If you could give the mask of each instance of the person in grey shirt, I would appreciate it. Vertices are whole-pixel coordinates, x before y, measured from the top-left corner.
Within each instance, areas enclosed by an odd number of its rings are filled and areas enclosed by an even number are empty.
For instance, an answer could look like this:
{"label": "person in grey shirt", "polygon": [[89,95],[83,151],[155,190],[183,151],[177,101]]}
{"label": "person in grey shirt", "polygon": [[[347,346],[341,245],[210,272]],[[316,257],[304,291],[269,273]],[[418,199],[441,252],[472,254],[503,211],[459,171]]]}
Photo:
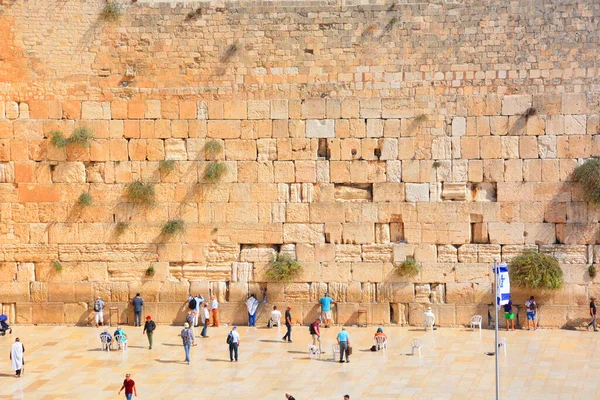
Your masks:
{"label": "person in grey shirt", "polygon": [[138,292],[136,295],[137,296],[132,299],[132,304],[134,308],[134,326],[138,327],[141,326],[141,318],[144,302],[142,298]]}

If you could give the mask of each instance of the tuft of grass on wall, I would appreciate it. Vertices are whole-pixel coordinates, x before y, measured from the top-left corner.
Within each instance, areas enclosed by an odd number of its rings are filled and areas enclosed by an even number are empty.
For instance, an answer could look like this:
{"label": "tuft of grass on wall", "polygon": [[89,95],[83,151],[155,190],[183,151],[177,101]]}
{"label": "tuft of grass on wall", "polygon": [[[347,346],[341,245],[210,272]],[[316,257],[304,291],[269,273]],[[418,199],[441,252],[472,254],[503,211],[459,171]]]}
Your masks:
{"label": "tuft of grass on wall", "polygon": [[89,147],[93,138],[94,138],[94,134],[91,128],[85,126],[79,127],[74,129],[73,133],[68,139],[68,143],[76,145],[80,147],[85,148]]}
{"label": "tuft of grass on wall", "polygon": [[87,192],[83,192],[78,198],[77,203],[78,205],[83,207],[92,205],[93,201],[92,195]]}
{"label": "tuft of grass on wall", "polygon": [[123,234],[127,229],[129,226],[129,224],[125,222],[118,222],[116,225],[114,230],[115,234],[115,235],[119,236]]}
{"label": "tuft of grass on wall", "polygon": [[220,141],[214,140],[214,139],[207,142],[206,142],[205,146],[204,146],[207,159],[213,159],[217,157],[219,155],[223,148],[223,146]]}
{"label": "tuft of grass on wall", "polygon": [[151,277],[155,275],[155,270],[153,266],[150,266],[146,269],[145,274],[147,277]]}
{"label": "tuft of grass on wall", "polygon": [[55,272],[59,273],[63,271],[63,266],[59,261],[55,261],[53,264],[53,269],[54,267]]}
{"label": "tuft of grass on wall", "polygon": [[399,276],[415,276],[420,272],[421,268],[420,264],[416,262],[415,258],[407,258],[406,260],[397,266],[396,270]]}
{"label": "tuft of grass on wall", "polygon": [[126,197],[129,202],[135,203],[139,204],[150,205],[154,204],[155,190],[154,184],[150,183],[144,183],[139,180],[137,180],[127,185],[126,190]]}
{"label": "tuft of grass on wall", "polygon": [[302,265],[288,254],[280,254],[272,258],[265,273],[268,279],[277,282],[289,283],[302,272],[303,268]]}
{"label": "tuft of grass on wall", "polygon": [[101,18],[106,21],[116,21],[122,16],[123,10],[121,5],[114,1],[108,1],[104,7],[101,13]]}
{"label": "tuft of grass on wall", "polygon": [[564,285],[563,272],[558,262],[554,257],[532,250],[528,250],[515,257],[509,264],[509,272],[511,284],[515,286],[530,289],[547,290],[545,289],[554,290],[559,289]]}
{"label": "tuft of grass on wall", "polygon": [[439,168],[441,165],[442,164],[438,161],[434,161],[432,164],[432,167],[435,169]]}
{"label": "tuft of grass on wall", "polygon": [[162,226],[161,233],[166,236],[170,236],[183,233],[185,230],[185,224],[183,220],[179,219],[173,219],[168,221]]}
{"label": "tuft of grass on wall", "polygon": [[600,158],[596,157],[587,160],[582,164],[575,168],[572,174],[572,179],[577,182],[582,186],[585,200],[594,204],[600,204]]}
{"label": "tuft of grass on wall", "polygon": [[427,121],[428,118],[426,114],[421,114],[417,116],[414,119],[415,122],[423,122]]}
{"label": "tuft of grass on wall", "polygon": [[61,131],[50,131],[50,142],[54,147],[59,148],[64,148],[68,145],[68,141],[64,136],[63,132]]}
{"label": "tuft of grass on wall", "polygon": [[222,162],[213,162],[208,164],[205,170],[204,175],[204,179],[209,182],[213,183],[219,181],[224,175],[227,171],[226,165]]}
{"label": "tuft of grass on wall", "polygon": [[167,174],[171,172],[175,169],[175,161],[173,160],[163,160],[159,162],[159,171],[164,174]]}
{"label": "tuft of grass on wall", "polygon": [[588,273],[591,279],[594,279],[597,273],[595,265],[591,264],[588,268]]}

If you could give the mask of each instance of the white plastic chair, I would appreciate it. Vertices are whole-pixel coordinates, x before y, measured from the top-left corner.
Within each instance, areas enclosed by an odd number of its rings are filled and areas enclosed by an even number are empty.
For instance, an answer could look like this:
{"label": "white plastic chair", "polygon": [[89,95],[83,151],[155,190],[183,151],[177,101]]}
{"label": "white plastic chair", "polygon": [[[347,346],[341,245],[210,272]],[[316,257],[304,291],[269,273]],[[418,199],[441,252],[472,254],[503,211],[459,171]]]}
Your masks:
{"label": "white plastic chair", "polygon": [[385,337],[381,336],[377,336],[376,338],[375,336],[376,344],[376,350],[378,351],[380,350],[387,351],[387,340]]}
{"label": "white plastic chair", "polygon": [[499,352],[500,350],[500,346],[501,348],[502,346],[505,357],[507,354],[507,341],[505,337],[501,337],[503,338],[499,338],[498,349]]}
{"label": "white plastic chair", "polygon": [[411,355],[414,355],[415,349],[417,349],[419,353],[419,357],[421,357],[422,353],[422,344],[421,340],[417,339],[413,339],[411,343]]}
{"label": "white plastic chair", "polygon": [[[332,344],[333,361],[335,362],[339,358],[340,354],[340,345],[338,344],[334,344],[333,346]],[[337,357],[336,358],[336,353],[339,356]]]}
{"label": "white plastic chair", "polygon": [[278,331],[281,325],[280,321],[281,319],[281,315],[273,315],[271,316],[270,317],[270,322],[271,326],[275,326],[273,325],[277,324]]}
{"label": "white plastic chair", "polygon": [[476,326],[479,327],[480,332],[482,328],[482,316],[480,315],[475,315],[471,318],[470,323],[470,325],[471,329],[475,329]]}
{"label": "white plastic chair", "polygon": [[124,335],[116,335],[115,334],[114,341],[117,346],[117,350],[122,349],[120,350],[125,351],[127,348],[127,343],[126,339]]}
{"label": "white plastic chair", "polygon": [[111,341],[109,336],[105,335],[100,335],[100,338],[102,346],[102,350],[110,351],[110,347]]}
{"label": "white plastic chair", "polygon": [[316,358],[320,359],[320,354],[321,354],[319,349],[317,346],[310,344],[308,344],[308,346],[309,358],[312,359]]}
{"label": "white plastic chair", "polygon": [[425,316],[424,319],[424,330],[427,331],[428,327],[431,327],[433,330],[435,319],[436,318],[429,316]]}

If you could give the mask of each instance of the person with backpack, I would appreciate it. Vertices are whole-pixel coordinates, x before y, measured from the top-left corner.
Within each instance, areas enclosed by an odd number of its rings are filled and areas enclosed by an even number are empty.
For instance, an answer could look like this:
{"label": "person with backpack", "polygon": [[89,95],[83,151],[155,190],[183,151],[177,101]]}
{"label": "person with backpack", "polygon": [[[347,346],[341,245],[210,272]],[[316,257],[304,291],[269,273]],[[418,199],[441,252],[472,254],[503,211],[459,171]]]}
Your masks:
{"label": "person with backpack", "polygon": [[148,339],[149,345],[149,350],[153,349],[152,348],[153,342],[153,334],[156,328],[156,323],[152,320],[150,315],[146,316],[146,320],[143,331],[143,334],[146,334]]}
{"label": "person with backpack", "polygon": [[238,350],[240,342],[240,336],[238,332],[237,331],[237,326],[233,326],[232,330],[229,333],[227,337],[227,343],[229,347],[230,361],[233,362],[234,360],[234,355],[236,363],[238,360]]}
{"label": "person with backpack", "polygon": [[323,354],[322,347],[322,342],[320,336],[320,324],[322,320],[319,316],[309,327],[309,333],[311,334],[313,341],[313,345],[316,349],[316,344],[318,341],[319,345],[319,353]]}
{"label": "person with backpack", "polygon": [[104,325],[103,316],[103,314],[104,302],[102,301],[100,296],[99,295],[95,301],[94,300],[93,308],[95,313],[95,317],[96,327],[99,327],[100,325]]}
{"label": "person with backpack", "polygon": [[189,324],[187,322],[184,324],[184,328],[181,332],[180,336],[181,336],[185,352],[186,358],[185,360],[189,366],[190,362],[190,350],[192,346],[194,346],[195,339],[192,331],[190,328]]}

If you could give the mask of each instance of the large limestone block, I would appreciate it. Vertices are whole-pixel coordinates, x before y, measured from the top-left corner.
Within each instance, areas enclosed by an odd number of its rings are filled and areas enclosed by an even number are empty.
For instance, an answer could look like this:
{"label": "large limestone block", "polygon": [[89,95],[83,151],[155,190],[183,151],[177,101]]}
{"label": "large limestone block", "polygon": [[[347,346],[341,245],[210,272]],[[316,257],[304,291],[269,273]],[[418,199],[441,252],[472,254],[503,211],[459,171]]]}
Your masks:
{"label": "large limestone block", "polygon": [[89,310],[87,302],[78,302],[76,303],[66,303],[64,306],[64,320],[66,324],[74,324],[79,326],[83,326],[88,325],[88,321],[91,321],[95,316],[93,308]]}
{"label": "large limestone block", "polygon": [[458,261],[457,254],[457,248],[452,245],[438,245],[437,261],[441,263],[455,263]]}
{"label": "large limestone block", "polygon": [[391,323],[396,324],[400,326],[406,326],[408,323],[408,308],[405,304],[393,303],[390,306],[392,315],[391,316]]}
{"label": "large limestone block", "polygon": [[358,304],[344,304],[340,303],[335,307],[333,315],[334,322],[337,324],[346,325],[354,325],[358,323]]}
{"label": "large limestone block", "polygon": [[45,244],[3,244],[0,248],[0,261],[4,262],[8,261],[25,262],[44,262],[48,260],[56,260],[58,257],[58,246]]}
{"label": "large limestone block", "polygon": [[500,260],[501,246],[497,244],[478,244],[477,247],[477,251],[478,257],[477,262],[482,263],[492,263]]}
{"label": "large limestone block", "polygon": [[81,162],[62,162],[57,164],[52,174],[53,182],[60,183],[86,183],[86,172],[85,165]]}
{"label": "large limestone block", "polygon": [[344,223],[343,228],[342,239],[344,243],[351,244],[367,244],[375,242],[374,228],[374,224],[370,223]]}
{"label": "large limestone block", "polygon": [[405,184],[401,183],[389,182],[384,182],[380,183],[373,183],[373,202],[399,202],[404,201],[405,197]]}
{"label": "large limestone block", "polygon": [[153,244],[84,244],[78,245],[66,244],[62,244],[58,246],[61,261],[74,262],[81,262],[85,261],[90,262],[96,261],[101,262],[135,262],[158,261],[158,253],[157,246]]}
{"label": "large limestone block", "polygon": [[253,280],[253,264],[246,262],[233,262],[231,272],[231,278],[232,282],[248,282]]}
{"label": "large limestone block", "polygon": [[309,301],[309,283],[292,283],[285,286],[285,296],[286,302],[297,303],[303,303]]}
{"label": "large limestone block", "polygon": [[335,138],[335,125],[334,120],[330,119],[326,119],[322,120],[306,120],[306,138]]}
{"label": "large limestone block", "polygon": [[309,302],[317,303],[321,297],[323,297],[324,293],[328,291],[328,286],[326,283],[320,282],[314,282],[310,284],[309,295]]}
{"label": "large limestone block", "polygon": [[[569,244],[594,244],[598,242],[598,223],[592,223],[588,224],[580,223],[570,223],[568,224],[556,224],[556,236],[560,243]],[[550,240],[554,238],[552,230],[548,227],[547,237],[548,241],[543,242],[543,244],[551,244]],[[553,228],[555,224],[543,224],[545,225],[549,225]]]}
{"label": "large limestone block", "polygon": [[461,201],[466,200],[466,183],[456,183],[444,182],[442,192],[442,198],[446,200],[456,200]]}
{"label": "large limestone block", "polygon": [[352,280],[351,266],[351,262],[326,262],[322,264],[321,272],[322,276],[322,280],[325,282],[346,282]]}
{"label": "large limestone block", "polygon": [[415,297],[414,286],[412,283],[402,282],[387,282],[385,283],[377,283],[377,301],[380,302],[403,303],[409,303],[414,301]]}
{"label": "large limestone block", "polygon": [[325,241],[324,233],[322,224],[285,224],[283,227],[283,238],[286,243],[307,243],[311,244],[318,243],[324,243]]}
{"label": "large limestone block", "polygon": [[532,96],[528,95],[510,95],[508,96],[504,96],[502,104],[502,114],[510,116],[513,115],[520,115],[524,114],[526,110],[530,108],[532,104]]}
{"label": "large limestone block", "polygon": [[30,302],[30,297],[29,282],[5,282],[0,285],[0,298],[2,303],[11,303]]}
{"label": "large limestone block", "polygon": [[43,303],[35,306],[32,310],[32,321],[34,325],[65,324],[65,311],[63,303]]}
{"label": "large limestone block", "polygon": [[491,243],[506,244],[519,244],[524,243],[524,233],[525,225],[522,223],[512,222],[514,223],[494,222],[490,222],[488,225],[488,230]]}
{"label": "large limestone block", "polygon": [[48,301],[51,302],[73,303],[90,301],[93,297],[92,288],[92,282],[78,282],[76,283],[50,283],[47,285],[48,291]]}
{"label": "large limestone block", "polygon": [[285,296],[285,286],[283,283],[267,282],[267,288],[268,298],[269,302],[282,302],[286,301]]}
{"label": "large limestone block", "polygon": [[17,303],[15,309],[15,317],[14,322],[18,324],[33,324],[33,317],[32,313],[33,307],[33,303]]}
{"label": "large limestone block", "polygon": [[243,302],[248,299],[249,291],[247,282],[230,282],[228,290],[228,302]]}
{"label": "large limestone block", "polygon": [[588,260],[588,253],[586,245],[558,244],[554,245],[539,245],[539,251],[551,255],[557,259],[562,264],[573,264],[577,265],[586,264],[592,260]]}
{"label": "large limestone block", "polygon": [[363,284],[367,282],[381,282],[383,279],[383,273],[384,263],[370,263],[364,262],[362,263],[352,263],[352,281],[359,282],[363,282]]}
{"label": "large limestone block", "polygon": [[190,294],[189,288],[189,282],[184,281],[182,282],[164,282],[161,288],[159,297],[161,302],[185,302]]}
{"label": "large limestone block", "polygon": [[393,256],[393,245],[389,244],[377,244],[373,245],[362,245],[362,257],[363,261],[368,262],[392,262]]}
{"label": "large limestone block", "polygon": [[430,193],[429,188],[429,183],[405,183],[406,199],[407,202],[428,202]]}

